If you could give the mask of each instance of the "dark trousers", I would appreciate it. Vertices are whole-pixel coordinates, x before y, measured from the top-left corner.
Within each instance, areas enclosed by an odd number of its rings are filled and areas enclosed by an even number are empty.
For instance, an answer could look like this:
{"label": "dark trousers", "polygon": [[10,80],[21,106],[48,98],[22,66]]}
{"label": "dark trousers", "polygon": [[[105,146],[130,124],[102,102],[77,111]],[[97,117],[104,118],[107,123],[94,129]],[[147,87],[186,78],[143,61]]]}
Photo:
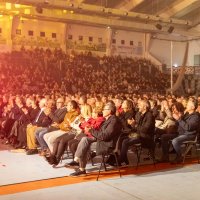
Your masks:
{"label": "dark trousers", "polygon": [[18,129],[18,134],[17,139],[19,143],[23,146],[27,146],[27,137],[26,132],[27,124],[22,124],[24,125],[20,125]]}
{"label": "dark trousers", "polygon": [[162,134],[161,137],[162,155],[163,153],[162,158],[165,159],[169,159],[169,154],[170,140],[175,139],[173,138],[177,137],[177,134]]}
{"label": "dark trousers", "polygon": [[154,145],[155,147],[153,140],[153,139],[148,138],[144,138],[138,137],[140,138],[127,138],[123,140],[122,145],[121,151],[119,159],[120,163],[126,162],[124,163],[129,164],[129,162],[127,154],[129,147],[135,144],[141,143],[143,147],[147,148],[151,151],[154,151]]}
{"label": "dark trousers", "polygon": [[2,129],[5,134],[4,136],[7,137],[9,136],[12,128],[15,121],[16,120],[8,118],[5,123],[4,128]]}
{"label": "dark trousers", "polygon": [[64,153],[68,146],[68,142],[73,139],[74,139],[75,135],[75,134],[72,133],[72,135],[69,131],[69,133],[67,133],[61,136],[56,139],[53,146],[53,150],[52,155],[56,157],[59,161],[60,159]]}
{"label": "dark trousers", "polygon": [[74,157],[76,150],[80,141],[81,140],[73,139],[68,142],[69,149],[73,156]]}

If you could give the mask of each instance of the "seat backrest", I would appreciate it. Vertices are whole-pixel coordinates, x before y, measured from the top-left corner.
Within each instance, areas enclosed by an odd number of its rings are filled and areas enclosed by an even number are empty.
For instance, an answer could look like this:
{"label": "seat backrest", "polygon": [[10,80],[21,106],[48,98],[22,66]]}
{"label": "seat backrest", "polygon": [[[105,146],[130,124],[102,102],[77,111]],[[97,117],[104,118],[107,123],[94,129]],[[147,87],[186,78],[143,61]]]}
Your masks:
{"label": "seat backrest", "polygon": [[120,134],[120,136],[119,134],[115,144],[113,151],[115,153],[119,153],[120,151],[120,146],[121,136],[124,134]]}

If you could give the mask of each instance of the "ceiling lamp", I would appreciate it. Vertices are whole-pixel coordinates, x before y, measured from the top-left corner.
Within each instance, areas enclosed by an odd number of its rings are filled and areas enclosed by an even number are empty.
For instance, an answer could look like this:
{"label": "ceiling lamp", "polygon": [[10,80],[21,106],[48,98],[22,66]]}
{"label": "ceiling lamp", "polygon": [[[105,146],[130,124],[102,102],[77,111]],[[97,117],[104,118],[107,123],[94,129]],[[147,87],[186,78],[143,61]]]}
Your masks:
{"label": "ceiling lamp", "polygon": [[168,33],[172,34],[171,33],[173,32],[174,28],[173,26],[170,26],[168,30]]}
{"label": "ceiling lamp", "polygon": [[160,24],[156,24],[155,26],[158,30],[162,30],[162,25]]}

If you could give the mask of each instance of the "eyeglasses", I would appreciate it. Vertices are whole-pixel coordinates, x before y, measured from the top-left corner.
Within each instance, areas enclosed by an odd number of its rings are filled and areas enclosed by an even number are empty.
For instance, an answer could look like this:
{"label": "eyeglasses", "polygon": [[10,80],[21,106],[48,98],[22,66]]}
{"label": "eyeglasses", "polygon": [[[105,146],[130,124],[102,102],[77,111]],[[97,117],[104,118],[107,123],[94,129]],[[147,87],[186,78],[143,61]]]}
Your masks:
{"label": "eyeglasses", "polygon": [[105,110],[111,110],[109,109],[102,109]]}

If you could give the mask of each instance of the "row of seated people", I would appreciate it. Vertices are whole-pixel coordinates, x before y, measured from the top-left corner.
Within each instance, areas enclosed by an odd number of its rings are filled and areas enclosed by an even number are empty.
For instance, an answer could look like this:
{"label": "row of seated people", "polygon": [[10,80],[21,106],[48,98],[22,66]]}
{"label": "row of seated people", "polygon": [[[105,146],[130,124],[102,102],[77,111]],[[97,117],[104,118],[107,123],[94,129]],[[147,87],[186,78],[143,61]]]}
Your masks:
{"label": "row of seated people", "polygon": [[[74,160],[65,166],[70,167],[75,167],[79,166],[80,169],[70,175],[74,176],[85,175],[85,169],[87,162],[87,153],[89,150],[90,144],[97,141],[97,154],[101,154],[105,151],[106,152],[108,147],[112,147],[113,141],[116,141],[117,136],[120,136],[122,144],[120,149],[119,162],[122,165],[129,165],[127,154],[128,150],[131,145],[140,143],[153,151],[155,146],[154,139],[155,118],[150,108],[150,103],[146,100],[140,100],[138,104],[138,111],[135,115],[132,108],[131,101],[125,100],[122,105],[123,111],[117,120],[114,114],[116,110],[115,105],[111,102],[106,105],[103,110],[103,116],[105,120],[98,130],[86,126],[85,131],[90,133],[91,137],[83,137],[79,143],[75,153]],[[169,114],[169,107],[165,100],[163,103],[161,114],[166,111],[168,115],[162,123],[156,129],[157,136],[162,137],[163,156],[159,162],[169,162],[169,158],[167,158],[169,149],[169,140],[173,139],[172,144],[177,154],[177,155],[173,163],[178,163],[182,161],[181,150],[181,144],[185,141],[194,139],[197,133],[199,120],[199,114],[195,111],[196,107],[196,101],[190,100],[187,104],[186,111],[181,103],[177,102],[172,105],[172,115]],[[69,141],[69,136],[58,138],[54,145],[53,152],[50,157],[47,158],[50,164],[58,165],[59,161],[59,146],[63,146],[63,153]],[[133,130],[137,134],[132,134]],[[112,165],[115,163],[108,163]],[[166,109],[164,112],[163,107]]]}
{"label": "row of seated people", "polygon": [[[141,143],[151,149],[153,154],[155,146],[154,136],[161,138],[161,142],[163,153],[160,162],[169,162],[169,140],[172,140],[172,144],[177,154],[177,158],[173,161],[177,163],[182,161],[181,150],[181,144],[185,141],[194,139],[197,133],[199,121],[199,114],[196,110],[197,106],[197,101],[193,98],[188,99],[185,109],[182,103],[176,101],[172,102],[171,99],[165,99],[161,101],[160,108],[156,105],[155,101],[148,100],[146,97],[139,99],[135,102],[129,99],[124,100],[120,98],[115,98],[114,101],[108,100],[100,105],[92,107],[88,104],[86,96],[81,96],[78,103],[74,100],[69,100],[66,108],[64,105],[64,99],[60,96],[56,101],[57,110],[54,108],[53,100],[41,98],[39,102],[39,110],[33,99],[29,99],[32,109],[25,108],[22,103],[19,97],[14,100],[23,113],[18,120],[11,118],[12,123],[7,120],[2,120],[2,130],[4,135],[8,138],[14,137],[18,143],[17,147],[27,145],[27,155],[38,153],[38,142],[41,149],[41,155],[44,155],[50,164],[54,166],[58,165],[62,156],[67,148],[69,147],[74,156],[74,160],[66,165],[69,167],[79,166],[79,170],[75,171],[72,176],[86,175],[85,169],[87,162],[87,157],[90,146],[93,142],[97,142],[96,153],[101,154],[113,146],[119,136],[121,140],[119,162],[122,165],[129,165],[127,154],[129,147],[137,143]],[[8,127],[7,123],[12,127],[10,133],[5,132],[5,127]]]}

